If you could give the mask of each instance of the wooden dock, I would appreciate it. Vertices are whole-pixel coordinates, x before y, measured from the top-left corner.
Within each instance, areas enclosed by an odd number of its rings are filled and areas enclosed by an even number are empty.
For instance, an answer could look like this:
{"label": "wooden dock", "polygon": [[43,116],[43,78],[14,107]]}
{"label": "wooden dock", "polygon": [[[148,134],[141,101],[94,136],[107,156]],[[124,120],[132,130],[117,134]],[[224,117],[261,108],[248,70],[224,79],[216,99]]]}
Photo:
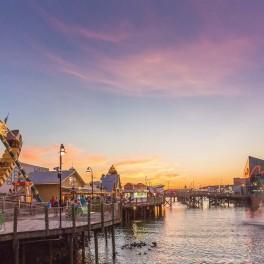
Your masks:
{"label": "wooden dock", "polygon": [[183,203],[187,205],[188,207],[193,208],[199,208],[203,206],[204,199],[207,199],[209,203],[209,207],[226,205],[229,206],[230,204],[234,204],[236,206],[246,205],[249,204],[250,200],[250,196],[246,194],[240,194],[226,193],[216,192],[194,191],[187,191],[181,190],[183,191],[178,191],[173,194],[177,199],[178,201]]}
{"label": "wooden dock", "polygon": [[[94,249],[95,263],[99,262],[98,251],[98,232],[104,235],[106,245],[108,242],[109,233],[111,238],[112,252],[113,260],[116,256],[115,241],[115,226],[119,224],[128,223],[132,220],[163,216],[163,208],[167,203],[172,204],[161,196],[159,197],[150,197],[146,199],[124,200],[126,199],[117,200],[113,197],[111,202],[107,203],[103,198],[83,208],[77,207],[73,205],[67,207],[61,208],[56,207],[50,208],[40,203],[31,204],[31,205],[17,201],[9,201],[4,198],[0,202],[0,210],[5,219],[4,228],[0,233],[0,260],[5,259],[5,264],[19,264],[44,263],[51,264],[59,263],[72,264],[76,262],[75,257],[81,250],[83,261],[85,257],[85,248],[93,237],[94,243]],[[56,261],[58,253],[63,260],[61,262]],[[61,212],[61,222],[60,219],[60,210]]]}
{"label": "wooden dock", "polygon": [[[43,244],[49,249],[46,253],[40,252],[38,254],[48,255],[47,262],[44,261],[39,263],[58,263],[53,261],[54,251],[51,245],[55,241],[67,241],[67,245],[63,249],[65,257],[62,263],[66,263],[73,264],[75,257],[74,246],[78,241],[79,247],[83,252],[83,258],[85,255],[84,251],[85,245],[91,238],[92,231],[95,245],[95,263],[98,263],[98,232],[103,232],[107,240],[108,232],[112,234],[112,254],[114,259],[116,254],[115,245],[115,226],[121,222],[121,210],[120,203],[106,203],[102,201],[98,204],[89,204],[85,210],[73,205],[66,208],[61,208],[62,213],[61,222],[59,216],[60,212],[60,208],[51,208],[49,209],[45,206],[40,206],[24,208],[18,208],[17,204],[12,209],[10,206],[5,205],[6,209],[2,213],[6,219],[4,224],[3,229],[0,233],[0,248],[2,247],[6,250],[0,250],[0,259],[5,259],[5,264],[13,263],[17,264],[22,263],[38,263],[36,260],[29,260],[33,257],[25,253],[30,251],[25,248],[30,248],[34,251],[43,248]],[[39,242],[42,246],[36,246]]]}

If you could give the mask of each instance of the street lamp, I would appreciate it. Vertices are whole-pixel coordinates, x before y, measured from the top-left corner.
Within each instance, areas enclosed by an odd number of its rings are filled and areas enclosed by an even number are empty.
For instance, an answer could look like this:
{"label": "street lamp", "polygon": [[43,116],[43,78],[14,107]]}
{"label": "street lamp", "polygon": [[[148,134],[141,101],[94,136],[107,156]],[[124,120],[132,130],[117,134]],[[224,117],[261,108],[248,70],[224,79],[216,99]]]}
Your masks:
{"label": "street lamp", "polygon": [[65,148],[63,144],[60,145],[59,158],[59,168],[57,168],[58,175],[59,181],[59,203],[60,211],[59,209],[60,215],[59,213],[60,223],[60,229],[62,226],[62,156],[66,154]]}
{"label": "street lamp", "polygon": [[87,171],[87,173],[91,173],[91,180],[92,194],[92,200],[93,198],[93,171],[91,167],[87,167],[86,173]]}

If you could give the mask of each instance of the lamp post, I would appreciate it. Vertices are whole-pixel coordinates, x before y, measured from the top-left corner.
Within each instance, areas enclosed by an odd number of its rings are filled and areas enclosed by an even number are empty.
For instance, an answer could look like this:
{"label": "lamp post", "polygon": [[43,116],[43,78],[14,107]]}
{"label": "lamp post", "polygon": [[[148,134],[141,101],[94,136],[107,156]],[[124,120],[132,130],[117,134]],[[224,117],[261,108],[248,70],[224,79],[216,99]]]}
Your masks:
{"label": "lamp post", "polygon": [[92,200],[93,198],[93,171],[91,167],[87,167],[86,173],[87,171],[87,173],[91,173],[91,180],[92,194]]}
{"label": "lamp post", "polygon": [[102,178],[100,181],[100,188],[101,198],[102,196],[102,191],[103,187],[102,184]]}
{"label": "lamp post", "polygon": [[58,172],[59,184],[59,208],[60,206],[59,215],[60,229],[62,226],[62,156],[66,153],[65,148],[63,144],[60,145],[59,158],[59,167],[57,171]]}

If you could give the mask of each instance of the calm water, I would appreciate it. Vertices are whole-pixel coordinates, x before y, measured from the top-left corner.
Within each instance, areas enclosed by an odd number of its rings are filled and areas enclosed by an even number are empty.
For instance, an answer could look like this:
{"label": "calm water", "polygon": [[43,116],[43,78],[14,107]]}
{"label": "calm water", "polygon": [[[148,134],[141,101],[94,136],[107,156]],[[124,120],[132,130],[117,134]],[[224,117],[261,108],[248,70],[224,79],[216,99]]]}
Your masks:
{"label": "calm water", "polygon": [[[191,209],[187,209],[180,204],[176,203],[172,209],[167,208],[163,219],[144,222],[140,221],[133,222],[131,227],[117,229],[116,234],[117,238],[116,241],[117,257],[115,263],[141,263],[151,264],[156,263],[168,263],[172,264],[177,263],[183,264],[198,263],[210,263],[214,264],[219,263],[246,263],[264,263],[264,228],[252,225],[246,225],[242,222],[248,217],[245,209],[241,208]],[[101,237],[99,250],[100,258],[100,263],[113,263],[111,256],[111,243],[106,247],[103,239]],[[150,245],[155,240],[158,246],[149,250],[147,246],[140,249],[120,249],[124,245],[135,241],[143,241]],[[93,248],[87,251],[93,252]]]}

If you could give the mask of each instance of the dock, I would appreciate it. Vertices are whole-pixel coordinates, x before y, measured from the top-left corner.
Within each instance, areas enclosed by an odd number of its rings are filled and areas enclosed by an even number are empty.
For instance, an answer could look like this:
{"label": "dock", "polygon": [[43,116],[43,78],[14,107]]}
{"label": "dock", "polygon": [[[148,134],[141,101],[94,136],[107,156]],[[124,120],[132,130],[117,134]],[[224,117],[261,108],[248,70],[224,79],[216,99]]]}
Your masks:
{"label": "dock", "polygon": [[209,207],[226,205],[228,206],[231,204],[238,206],[246,205],[250,203],[250,195],[246,194],[223,193],[219,192],[215,192],[195,191],[196,190],[192,191],[179,190],[170,195],[177,197],[177,200],[182,203],[187,205],[190,208],[199,208],[203,206],[203,203],[205,199],[207,199],[209,203]]}
{"label": "dock", "polygon": [[[107,203],[102,200],[98,203],[94,204],[90,204],[85,208],[80,208],[73,205],[62,208],[50,208],[40,205],[35,206],[5,201],[5,209],[2,205],[2,214],[5,219],[0,236],[0,259],[5,259],[5,264],[12,263],[16,264],[23,263],[37,263],[37,259],[30,262],[35,249],[41,255],[46,257],[48,261],[39,263],[53,263],[55,250],[52,244],[59,242],[64,245],[61,249],[61,253],[69,264],[73,264],[76,256],[75,248],[77,243],[77,248],[82,251],[83,258],[85,255],[85,245],[91,240],[92,232],[95,246],[95,263],[98,263],[98,233],[103,232],[107,239],[109,232],[112,237],[112,254],[114,259],[116,254],[115,245],[115,226],[121,222],[121,211],[120,203],[116,202]],[[28,254],[26,253],[33,250],[33,253]],[[61,211],[61,222],[60,219],[60,209]]]}

